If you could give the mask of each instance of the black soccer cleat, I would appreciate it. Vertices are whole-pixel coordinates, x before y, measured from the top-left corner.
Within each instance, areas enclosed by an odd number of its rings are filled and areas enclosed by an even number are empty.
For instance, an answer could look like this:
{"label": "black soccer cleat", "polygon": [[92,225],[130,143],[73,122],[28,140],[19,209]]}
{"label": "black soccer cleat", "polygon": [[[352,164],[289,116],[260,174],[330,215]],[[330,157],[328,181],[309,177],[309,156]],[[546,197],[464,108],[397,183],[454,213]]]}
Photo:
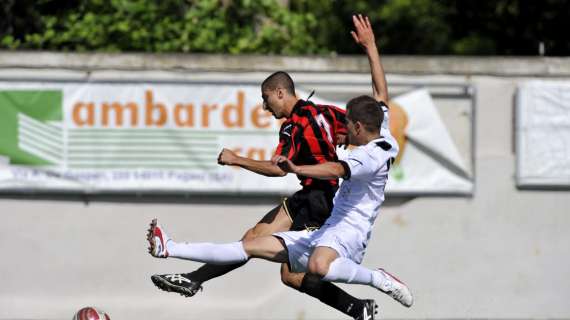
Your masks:
{"label": "black soccer cleat", "polygon": [[356,317],[355,320],[374,320],[378,312],[378,306],[375,301],[376,300],[369,299],[365,300],[362,301],[364,301],[362,310],[359,316]]}
{"label": "black soccer cleat", "polygon": [[202,290],[201,282],[195,281],[187,277],[182,274],[165,274],[163,275],[152,275],[151,278],[152,282],[160,289],[168,292],[175,292],[180,294],[186,297],[190,297],[194,296],[197,292]]}

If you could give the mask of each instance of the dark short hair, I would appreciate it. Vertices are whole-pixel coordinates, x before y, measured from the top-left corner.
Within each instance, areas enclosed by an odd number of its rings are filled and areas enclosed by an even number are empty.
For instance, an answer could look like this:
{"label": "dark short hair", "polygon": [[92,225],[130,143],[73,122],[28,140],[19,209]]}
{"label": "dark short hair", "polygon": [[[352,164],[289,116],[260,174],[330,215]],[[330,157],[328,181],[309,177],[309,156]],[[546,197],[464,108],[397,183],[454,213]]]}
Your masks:
{"label": "dark short hair", "polygon": [[280,87],[285,89],[290,95],[295,95],[295,90],[294,83],[292,79],[288,73],[283,71],[277,71],[269,76],[262,82],[261,86],[262,90],[274,90]]}
{"label": "dark short hair", "polygon": [[384,118],[384,115],[378,101],[371,97],[366,95],[362,95],[354,98],[350,100],[347,104],[347,117],[351,119],[352,122],[360,122],[364,126],[366,130],[370,132],[379,131],[382,122]]}

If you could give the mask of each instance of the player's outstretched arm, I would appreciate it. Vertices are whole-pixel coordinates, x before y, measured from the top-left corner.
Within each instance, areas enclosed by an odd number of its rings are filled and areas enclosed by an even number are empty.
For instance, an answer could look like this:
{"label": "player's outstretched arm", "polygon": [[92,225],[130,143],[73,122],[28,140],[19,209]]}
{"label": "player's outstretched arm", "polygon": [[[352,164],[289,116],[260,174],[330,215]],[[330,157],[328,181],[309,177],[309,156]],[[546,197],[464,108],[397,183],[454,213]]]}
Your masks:
{"label": "player's outstretched arm", "polygon": [[288,159],[282,156],[276,156],[273,160],[284,172],[288,173],[292,173],[304,176],[309,177],[326,180],[340,178],[344,177],[346,173],[345,168],[338,162],[326,162],[321,164],[313,165],[308,165],[298,166],[294,164]]}
{"label": "player's outstretched arm", "polygon": [[287,175],[282,169],[271,161],[265,161],[255,160],[244,157],[239,156],[234,152],[228,149],[224,148],[221,152],[218,157],[218,164],[223,165],[227,165],[238,166],[258,174],[271,177],[279,177]]}
{"label": "player's outstretched arm", "polygon": [[353,15],[353,22],[356,30],[350,32],[356,43],[360,45],[366,52],[369,62],[371,70],[373,94],[374,98],[378,101],[382,101],[387,103],[389,97],[388,95],[387,84],[378,49],[376,45],[375,38],[369,19],[360,15]]}

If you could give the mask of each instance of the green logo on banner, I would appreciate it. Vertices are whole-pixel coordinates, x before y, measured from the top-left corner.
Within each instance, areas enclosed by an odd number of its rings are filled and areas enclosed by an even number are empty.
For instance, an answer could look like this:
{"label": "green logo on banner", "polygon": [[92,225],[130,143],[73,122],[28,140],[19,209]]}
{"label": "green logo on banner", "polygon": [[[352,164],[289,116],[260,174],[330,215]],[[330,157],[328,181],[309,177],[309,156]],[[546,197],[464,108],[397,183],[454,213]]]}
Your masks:
{"label": "green logo on banner", "polygon": [[63,133],[61,125],[63,119],[62,112],[62,92],[58,90],[0,90],[0,108],[2,116],[0,118],[0,157],[6,157],[10,164],[23,165],[44,165],[57,164],[61,159],[63,152]]}

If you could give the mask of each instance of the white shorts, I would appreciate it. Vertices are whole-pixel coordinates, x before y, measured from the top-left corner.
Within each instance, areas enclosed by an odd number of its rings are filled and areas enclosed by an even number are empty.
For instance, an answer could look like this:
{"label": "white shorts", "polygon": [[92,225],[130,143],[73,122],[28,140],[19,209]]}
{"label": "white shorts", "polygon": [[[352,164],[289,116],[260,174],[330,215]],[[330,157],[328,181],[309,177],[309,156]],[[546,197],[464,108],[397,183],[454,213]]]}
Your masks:
{"label": "white shorts", "polygon": [[335,250],[340,257],[348,258],[359,264],[362,262],[368,241],[354,228],[348,225],[329,225],[325,224],[319,230],[313,231],[304,230],[300,231],[291,231],[275,233],[274,236],[282,238],[288,250],[289,262],[292,272],[306,272],[310,255],[316,247],[329,247]]}

